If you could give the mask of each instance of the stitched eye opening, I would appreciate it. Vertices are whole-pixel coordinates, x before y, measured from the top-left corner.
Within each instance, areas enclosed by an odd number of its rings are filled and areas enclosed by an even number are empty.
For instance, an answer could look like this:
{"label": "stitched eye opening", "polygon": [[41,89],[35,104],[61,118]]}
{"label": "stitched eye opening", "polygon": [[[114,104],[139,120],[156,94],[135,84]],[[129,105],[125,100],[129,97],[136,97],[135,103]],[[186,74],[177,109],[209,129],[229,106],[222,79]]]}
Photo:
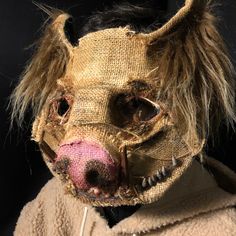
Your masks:
{"label": "stitched eye opening", "polygon": [[67,100],[64,98],[63,98],[59,100],[58,103],[58,107],[57,111],[58,115],[62,116],[66,114],[68,111],[70,107]]}
{"label": "stitched eye opening", "polygon": [[121,119],[122,121],[123,119],[123,123],[134,123],[147,122],[149,121],[161,113],[161,109],[159,105],[146,98],[142,97],[137,97],[125,94],[120,94],[117,98],[115,106],[117,109],[118,114]]}
{"label": "stitched eye opening", "polygon": [[51,100],[50,104],[48,120],[50,122],[56,123],[60,125],[64,124],[67,122],[71,108],[72,102],[73,102],[73,98],[69,95],[67,96],[62,96],[58,98],[58,97],[52,100]]}

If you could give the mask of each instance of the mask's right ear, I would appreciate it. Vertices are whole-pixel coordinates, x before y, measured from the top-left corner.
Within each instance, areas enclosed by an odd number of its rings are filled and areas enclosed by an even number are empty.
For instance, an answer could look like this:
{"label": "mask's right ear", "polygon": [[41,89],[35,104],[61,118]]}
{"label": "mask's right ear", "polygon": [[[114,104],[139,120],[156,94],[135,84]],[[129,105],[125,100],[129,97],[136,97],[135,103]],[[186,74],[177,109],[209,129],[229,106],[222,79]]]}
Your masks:
{"label": "mask's right ear", "polygon": [[16,119],[20,126],[23,120],[25,112],[28,106],[31,106],[33,111],[34,115],[38,114],[49,95],[56,87],[57,79],[61,78],[65,74],[67,65],[70,59],[73,47],[67,38],[67,33],[65,33],[65,27],[70,20],[70,16],[61,12],[55,12],[50,14],[52,20],[46,27],[42,36],[37,45],[36,51],[31,61],[27,67],[22,77],[22,79],[13,92],[11,96],[11,101],[12,111],[11,120]]}

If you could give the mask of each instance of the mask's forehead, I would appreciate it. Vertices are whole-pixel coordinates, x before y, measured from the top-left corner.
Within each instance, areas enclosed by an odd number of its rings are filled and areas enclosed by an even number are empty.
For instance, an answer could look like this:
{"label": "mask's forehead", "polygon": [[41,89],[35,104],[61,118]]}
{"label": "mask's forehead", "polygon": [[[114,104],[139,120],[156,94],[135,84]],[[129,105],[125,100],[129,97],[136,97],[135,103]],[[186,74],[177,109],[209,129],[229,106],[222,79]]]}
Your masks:
{"label": "mask's forehead", "polygon": [[144,79],[150,72],[152,70],[157,67],[157,62],[156,57],[149,52],[146,43],[139,39],[129,36],[130,30],[127,28],[113,28],[91,33],[80,39],[79,46],[73,50],[73,56],[68,68],[68,73],[72,73],[74,78],[74,84],[80,86],[90,86],[102,84],[117,88],[117,89],[123,87],[131,78],[136,79]]}

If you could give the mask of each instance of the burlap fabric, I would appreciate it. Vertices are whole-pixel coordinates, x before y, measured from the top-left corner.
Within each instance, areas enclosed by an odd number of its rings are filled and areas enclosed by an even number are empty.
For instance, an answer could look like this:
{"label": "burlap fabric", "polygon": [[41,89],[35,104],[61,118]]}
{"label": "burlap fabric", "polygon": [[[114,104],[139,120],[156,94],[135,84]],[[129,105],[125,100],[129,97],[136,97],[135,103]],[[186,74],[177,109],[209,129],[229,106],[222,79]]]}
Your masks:
{"label": "burlap fabric", "polygon": [[[54,78],[55,85],[46,100],[34,123],[32,137],[39,144],[46,162],[53,174],[61,179],[67,191],[86,203],[105,206],[132,205],[139,203],[150,203],[158,200],[186,170],[197,155],[201,153],[205,140],[198,134],[197,130],[188,130],[184,120],[177,114],[173,114],[168,100],[158,98],[161,85],[158,72],[160,62],[159,57],[155,50],[155,42],[176,30],[178,26],[191,17],[198,19],[206,7],[207,1],[193,0],[186,0],[185,5],[164,26],[149,34],[137,33],[130,30],[128,26],[124,28],[112,28],[91,33],[79,39],[79,45],[74,47],[68,42],[64,32],[64,26],[69,16],[65,14],[59,14],[50,25],[50,30],[56,37],[68,60],[63,75],[59,78]],[[76,143],[78,140],[91,143],[96,143],[108,152],[120,173],[118,183],[111,195],[94,196],[87,191],[83,191],[76,186],[67,170],[69,164],[65,161],[58,164],[57,154],[60,147]],[[119,108],[122,110],[122,103],[116,103],[118,98],[123,98],[125,105],[138,97],[139,101],[150,109],[154,115],[142,119],[142,114],[129,114],[129,109],[120,114]],[[64,99],[69,107],[61,116],[58,112],[58,108]]]}

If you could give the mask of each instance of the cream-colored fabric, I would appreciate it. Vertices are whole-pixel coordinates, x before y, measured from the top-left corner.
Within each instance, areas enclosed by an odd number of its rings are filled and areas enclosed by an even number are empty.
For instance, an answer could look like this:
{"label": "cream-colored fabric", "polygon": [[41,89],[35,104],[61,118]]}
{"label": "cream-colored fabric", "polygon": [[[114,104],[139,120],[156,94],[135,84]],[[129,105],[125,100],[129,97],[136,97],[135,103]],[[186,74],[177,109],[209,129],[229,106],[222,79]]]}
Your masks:
{"label": "cream-colored fabric", "polygon": [[[79,201],[70,195],[65,195],[60,182],[55,178],[49,181],[39,194],[35,200],[27,204],[23,210],[17,223],[15,231],[15,236],[33,236],[37,235],[44,236],[81,236],[93,236],[101,235],[105,236],[120,235],[170,235],[179,236],[196,235],[203,236],[207,235],[222,236],[231,236],[236,235],[236,211],[233,207],[236,203],[236,195],[228,193],[218,186],[212,175],[196,160],[192,164],[184,174],[169,190],[158,202],[143,206],[131,216],[123,220],[110,229],[105,220],[95,211],[93,207],[83,204]],[[236,174],[232,172],[222,165],[213,160],[213,163],[217,163],[218,169],[230,176],[231,182],[236,183]]]}

